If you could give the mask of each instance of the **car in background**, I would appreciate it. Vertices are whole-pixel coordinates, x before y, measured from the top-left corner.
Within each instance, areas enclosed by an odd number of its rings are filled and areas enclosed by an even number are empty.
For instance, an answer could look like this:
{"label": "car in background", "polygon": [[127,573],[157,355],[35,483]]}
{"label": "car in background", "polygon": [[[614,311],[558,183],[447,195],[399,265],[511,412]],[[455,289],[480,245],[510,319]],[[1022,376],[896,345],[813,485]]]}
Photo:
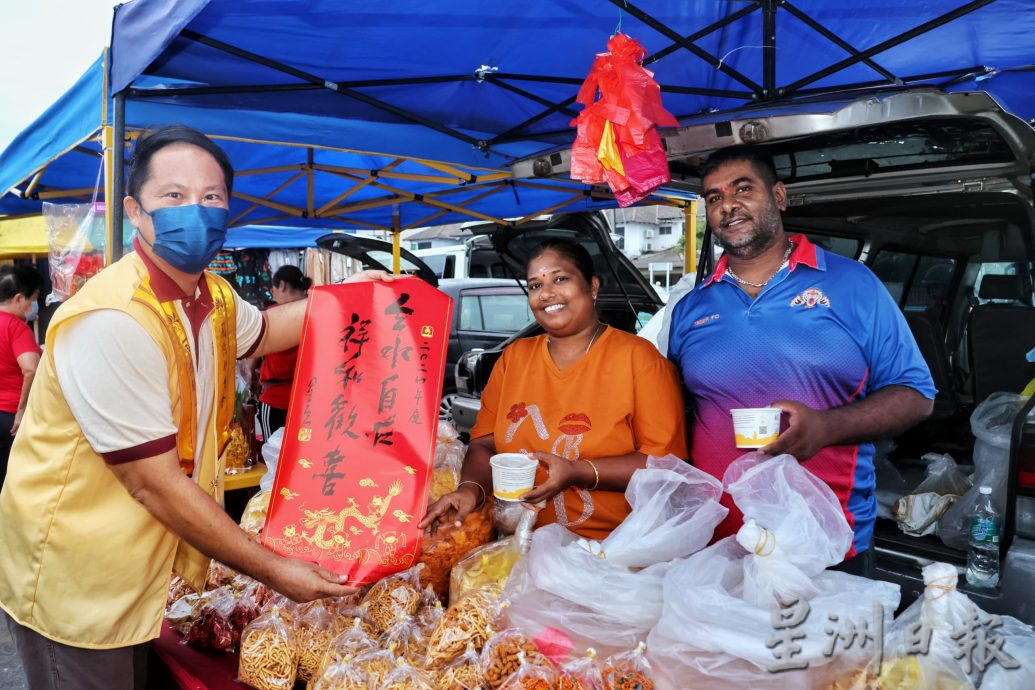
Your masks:
{"label": "car in background", "polygon": [[[608,222],[599,211],[562,214],[510,228],[483,226],[481,230],[491,237],[493,247],[510,274],[523,277],[525,264],[535,247],[546,239],[569,239],[586,247],[593,261],[595,273],[601,282],[597,303],[597,307],[601,320],[612,326],[635,334],[662,306],[662,300],[646,279],[612,241]],[[494,348],[464,352],[456,365],[456,395],[452,401],[452,415],[457,428],[467,434],[474,425],[480,406],[480,398],[492,369],[506,345],[517,339],[543,333],[539,324],[532,320],[527,326]]]}
{"label": "car in background", "polygon": [[441,280],[437,288],[453,298],[453,314],[446,360],[446,373],[439,418],[455,422],[453,411],[457,394],[455,374],[458,361],[465,352],[477,353],[494,348],[534,321],[528,302],[523,282],[512,279],[469,278]]}

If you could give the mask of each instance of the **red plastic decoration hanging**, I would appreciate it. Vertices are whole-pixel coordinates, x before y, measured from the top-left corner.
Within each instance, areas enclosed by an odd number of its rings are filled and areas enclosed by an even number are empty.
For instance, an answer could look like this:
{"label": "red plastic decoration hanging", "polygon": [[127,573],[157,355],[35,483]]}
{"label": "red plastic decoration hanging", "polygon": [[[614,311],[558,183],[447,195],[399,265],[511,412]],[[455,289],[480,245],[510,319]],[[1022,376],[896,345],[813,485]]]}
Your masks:
{"label": "red plastic decoration hanging", "polygon": [[570,172],[572,178],[592,185],[606,181],[620,206],[625,207],[636,203],[670,180],[668,162],[656,126],[678,126],[674,117],[662,107],[659,87],[650,71],[640,65],[647,52],[640,43],[625,34],[617,33],[608,40],[608,52],[597,55],[593,65],[576,98],[587,107],[571,123],[579,128],[572,149]]}

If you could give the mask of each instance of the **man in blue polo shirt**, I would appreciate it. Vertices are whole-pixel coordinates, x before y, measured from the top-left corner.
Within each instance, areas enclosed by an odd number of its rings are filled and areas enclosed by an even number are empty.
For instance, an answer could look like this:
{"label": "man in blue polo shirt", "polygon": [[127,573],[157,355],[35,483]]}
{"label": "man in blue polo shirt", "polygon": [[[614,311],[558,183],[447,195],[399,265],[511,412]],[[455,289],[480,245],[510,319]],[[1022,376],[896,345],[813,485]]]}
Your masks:
{"label": "man in blue polo shirt", "polygon": [[[786,209],[787,190],[776,178],[772,157],[757,147],[737,146],[715,152],[701,168],[707,219],[717,242],[725,251],[712,275],[674,305],[667,351],[682,373],[693,407],[691,459],[693,464],[720,479],[731,462],[746,451],[736,449],[730,409],[773,406],[783,409],[787,428],[778,439],[761,451],[773,455],[789,453],[832,488],[856,534],[844,568],[864,575],[872,571],[872,557],[854,557],[869,552],[876,512],[873,440],[895,436],[930,415],[935,391],[929,371],[899,309],[879,279],[862,263],[823,251],[801,235],[787,236],[780,213]],[[734,509],[715,534],[720,537],[737,532],[743,516]]]}

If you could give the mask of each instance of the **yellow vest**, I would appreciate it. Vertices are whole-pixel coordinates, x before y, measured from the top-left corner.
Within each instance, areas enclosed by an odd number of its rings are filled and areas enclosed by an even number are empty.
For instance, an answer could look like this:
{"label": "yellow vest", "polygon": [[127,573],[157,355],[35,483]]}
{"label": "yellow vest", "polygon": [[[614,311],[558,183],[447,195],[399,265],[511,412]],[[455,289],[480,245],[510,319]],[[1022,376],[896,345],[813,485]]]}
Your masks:
{"label": "yellow vest", "polygon": [[102,649],[138,644],[159,636],[169,579],[173,571],[199,589],[203,587],[209,559],[168,530],[128,493],[87,441],[64,398],[55,373],[53,346],[58,331],[81,314],[100,309],[115,309],[127,313],[143,327],[162,351],[168,366],[168,384],[174,419],[178,421],[177,446],[185,472],[217,502],[222,500],[223,467],[219,455],[228,440],[235,390],[233,362],[236,356],[236,304],[232,290],[222,278],[205,273],[214,304],[211,314],[215,359],[215,402],[201,449],[195,453],[197,418],[194,369],[187,338],[192,337],[177,316],[172,302],[160,303],[151,289],[147,268],[137,254],[130,254],[96,276],[56,311],[49,327],[46,347],[32,386],[22,424],[14,442],[0,504],[0,606],[18,622],[51,639],[73,646]]}

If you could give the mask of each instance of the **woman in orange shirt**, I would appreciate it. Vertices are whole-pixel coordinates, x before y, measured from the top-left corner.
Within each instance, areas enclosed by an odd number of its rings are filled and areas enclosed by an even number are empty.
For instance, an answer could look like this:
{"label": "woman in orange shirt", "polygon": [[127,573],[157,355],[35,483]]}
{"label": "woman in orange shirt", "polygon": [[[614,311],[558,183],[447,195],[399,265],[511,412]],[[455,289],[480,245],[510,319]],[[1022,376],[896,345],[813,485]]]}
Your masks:
{"label": "woman in orange shirt", "polygon": [[526,504],[547,501],[536,526],[558,522],[585,538],[603,539],[629,514],[624,492],[634,471],[645,466],[647,455],[686,457],[684,408],[677,372],[650,342],[600,322],[595,306],[600,280],[593,273],[592,259],[584,246],[565,240],[549,240],[538,247],[526,264],[529,306],[546,334],[513,342],[496,364],[481,399],[481,409],[471,436],[459,488],[433,504],[421,526],[436,526],[452,521],[459,523],[492,494],[490,456],[504,452],[526,452],[540,461],[535,488],[522,498]]}

